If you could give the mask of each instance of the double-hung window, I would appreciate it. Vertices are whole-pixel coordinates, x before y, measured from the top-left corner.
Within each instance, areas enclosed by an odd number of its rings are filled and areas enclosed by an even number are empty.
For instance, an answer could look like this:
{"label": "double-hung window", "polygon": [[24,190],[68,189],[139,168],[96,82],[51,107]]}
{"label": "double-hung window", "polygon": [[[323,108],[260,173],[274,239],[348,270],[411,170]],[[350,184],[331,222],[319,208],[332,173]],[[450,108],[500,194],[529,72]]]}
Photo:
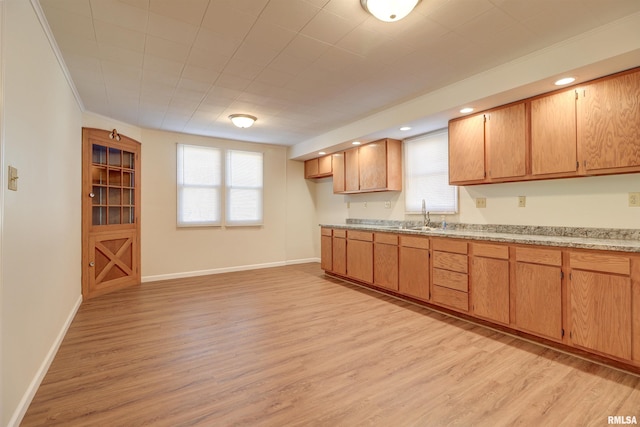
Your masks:
{"label": "double-hung window", "polygon": [[456,213],[458,209],[458,191],[456,186],[450,186],[448,182],[448,130],[442,130],[404,141],[405,179],[405,212],[410,213],[421,213],[423,199],[427,211],[439,213]]}
{"label": "double-hung window", "polygon": [[177,223],[178,227],[233,225],[261,225],[263,221],[263,153],[234,150],[224,150],[212,147],[177,144]]}

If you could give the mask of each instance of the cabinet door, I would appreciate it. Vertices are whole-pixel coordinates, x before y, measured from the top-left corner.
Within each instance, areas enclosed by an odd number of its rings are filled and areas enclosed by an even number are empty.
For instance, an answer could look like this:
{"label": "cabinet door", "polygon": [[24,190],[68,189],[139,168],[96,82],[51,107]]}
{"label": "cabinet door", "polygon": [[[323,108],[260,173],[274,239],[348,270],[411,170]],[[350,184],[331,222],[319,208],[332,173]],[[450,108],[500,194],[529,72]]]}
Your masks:
{"label": "cabinet door", "polygon": [[400,256],[399,261],[399,289],[400,293],[420,299],[425,300],[429,300],[429,254],[428,250],[409,247],[399,247]]}
{"label": "cabinet door", "polygon": [[632,331],[631,324],[631,278],[616,275],[576,270],[572,270],[570,288],[571,336],[572,343],[578,346],[598,351],[624,359],[631,360]]}
{"label": "cabinet door", "polygon": [[486,135],[488,174],[489,178],[496,179],[522,176],[526,175],[526,126],[525,103],[520,103],[511,106],[491,111],[488,115],[486,126],[487,131]]}
{"label": "cabinet door", "polygon": [[332,154],[333,185],[333,193],[343,193],[345,190],[345,172],[344,153],[341,153]]}
{"label": "cabinet door", "polygon": [[601,169],[640,166],[640,151],[637,146],[640,139],[640,103],[638,95],[640,91],[640,71],[603,80],[589,85],[578,91],[578,133],[587,172]]}
{"label": "cabinet door", "polygon": [[485,177],[485,136],[484,132],[485,120],[483,113],[470,117],[449,122],[449,181],[452,183],[483,180]]}
{"label": "cabinet door", "polygon": [[382,287],[396,291],[398,290],[398,245],[381,244],[377,243],[374,246],[374,284]]}
{"label": "cabinet door", "polygon": [[505,324],[509,324],[509,261],[479,257],[474,257],[473,259],[470,289],[471,289],[472,305],[473,313],[478,316]]}
{"label": "cabinet door", "polygon": [[344,159],[345,181],[345,191],[359,191],[359,153],[357,148],[355,149],[351,149],[344,152]]}
{"label": "cabinet door", "polygon": [[387,187],[387,167],[386,140],[374,142],[359,147],[359,162],[360,166],[359,181],[359,187],[361,191],[366,191],[379,189],[383,189]]}
{"label": "cabinet door", "polygon": [[517,262],[515,276],[514,296],[515,322],[517,327],[525,331],[553,339],[562,340],[562,302],[561,267],[555,266],[539,265]]}
{"label": "cabinet door", "polygon": [[576,116],[576,94],[574,89],[537,99],[531,100],[531,149],[532,175],[573,172],[577,171],[577,139]]}
{"label": "cabinet door", "polygon": [[332,271],[337,274],[341,275],[346,276],[347,267],[346,262],[346,257],[347,253],[346,250],[346,238],[338,238],[334,237],[332,241]]}
{"label": "cabinet door", "polygon": [[318,160],[318,175],[323,176],[328,176],[332,174],[332,156],[328,155],[326,156],[320,157]]}
{"label": "cabinet door", "polygon": [[367,283],[373,283],[373,243],[369,241],[352,240],[348,238],[347,243],[347,273],[348,277]]}
{"label": "cabinet door", "polygon": [[321,235],[321,269],[328,271],[332,271],[333,263],[333,259],[332,242],[333,238],[329,235]]}
{"label": "cabinet door", "polygon": [[319,163],[317,157],[316,159],[312,159],[305,161],[304,165],[305,167],[305,178],[310,178],[314,177],[318,175],[318,171]]}

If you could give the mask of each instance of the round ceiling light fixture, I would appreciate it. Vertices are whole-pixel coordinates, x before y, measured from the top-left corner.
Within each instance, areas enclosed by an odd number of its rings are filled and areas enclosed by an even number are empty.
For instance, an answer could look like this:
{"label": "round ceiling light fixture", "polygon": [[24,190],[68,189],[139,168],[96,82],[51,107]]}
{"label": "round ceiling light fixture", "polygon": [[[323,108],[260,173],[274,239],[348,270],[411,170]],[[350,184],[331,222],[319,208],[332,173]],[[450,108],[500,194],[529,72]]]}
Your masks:
{"label": "round ceiling light fixture", "polygon": [[410,13],[421,0],[361,0],[361,4],[364,9],[376,18],[385,22],[394,22],[402,19]]}
{"label": "round ceiling light fixture", "polygon": [[567,78],[562,78],[556,81],[555,84],[556,86],[560,86],[569,84],[574,82],[575,80],[575,78],[571,77],[565,77]]}
{"label": "round ceiling light fixture", "polygon": [[471,107],[465,107],[460,110],[460,114],[461,113],[465,114],[473,112],[475,110]]}
{"label": "round ceiling light fixture", "polygon": [[252,126],[257,119],[256,117],[251,115],[245,114],[233,114],[228,117],[236,127],[241,128],[248,128]]}

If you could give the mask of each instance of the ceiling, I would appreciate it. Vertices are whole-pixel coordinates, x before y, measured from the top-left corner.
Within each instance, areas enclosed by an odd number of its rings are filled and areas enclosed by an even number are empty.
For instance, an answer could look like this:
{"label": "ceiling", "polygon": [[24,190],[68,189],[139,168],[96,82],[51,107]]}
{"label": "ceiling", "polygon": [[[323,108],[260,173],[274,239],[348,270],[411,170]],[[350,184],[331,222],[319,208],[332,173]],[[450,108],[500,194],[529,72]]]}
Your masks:
{"label": "ceiling", "polygon": [[[531,53],[639,11],[639,0],[422,0],[410,16],[393,24],[377,21],[362,9],[359,0],[38,0],[85,110],[141,127],[256,142],[293,145]],[[248,129],[236,129],[227,117],[235,112],[258,116],[256,124]]]}

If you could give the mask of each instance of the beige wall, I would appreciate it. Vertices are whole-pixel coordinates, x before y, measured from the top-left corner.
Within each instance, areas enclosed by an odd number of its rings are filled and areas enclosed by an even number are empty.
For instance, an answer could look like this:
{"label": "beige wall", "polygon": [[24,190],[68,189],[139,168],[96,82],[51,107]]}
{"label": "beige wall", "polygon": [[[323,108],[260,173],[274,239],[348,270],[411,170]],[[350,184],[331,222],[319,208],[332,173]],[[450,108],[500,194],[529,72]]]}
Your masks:
{"label": "beige wall", "polygon": [[[447,222],[455,222],[485,224],[508,224],[612,228],[640,228],[640,208],[628,208],[628,193],[640,191],[640,174],[619,175],[484,185],[459,187],[459,215],[446,215]],[[417,220],[422,218],[418,215],[404,215],[404,192],[397,193],[391,192],[351,195],[333,195],[330,181],[316,184],[318,215],[319,223],[342,223],[348,218],[407,220]],[[476,197],[486,197],[488,206],[483,209],[475,208]],[[518,196],[526,196],[526,208],[517,207]],[[390,208],[384,208],[384,201],[390,201]],[[433,220],[440,221],[440,215],[432,215]],[[347,201],[351,205],[347,209]]]}
{"label": "beige wall", "polygon": [[[316,257],[312,243],[314,238],[311,229],[315,222],[312,197],[303,177],[303,171],[298,162],[287,160],[287,151],[285,146],[257,144],[143,129],[142,134],[142,273],[144,280],[157,279],[200,272],[226,271],[249,266],[267,266]],[[181,143],[258,151],[264,152],[264,225],[259,227],[214,227],[176,228],[176,143]]]}
{"label": "beige wall", "polygon": [[2,174],[6,173],[8,165],[17,166],[19,174],[18,192],[4,190],[4,214],[1,231],[2,249],[1,358],[2,400],[0,404],[2,426],[21,418],[22,405],[34,389],[67,323],[80,301],[80,254],[81,113],[30,3],[23,0],[5,0],[3,38],[4,85]]}

